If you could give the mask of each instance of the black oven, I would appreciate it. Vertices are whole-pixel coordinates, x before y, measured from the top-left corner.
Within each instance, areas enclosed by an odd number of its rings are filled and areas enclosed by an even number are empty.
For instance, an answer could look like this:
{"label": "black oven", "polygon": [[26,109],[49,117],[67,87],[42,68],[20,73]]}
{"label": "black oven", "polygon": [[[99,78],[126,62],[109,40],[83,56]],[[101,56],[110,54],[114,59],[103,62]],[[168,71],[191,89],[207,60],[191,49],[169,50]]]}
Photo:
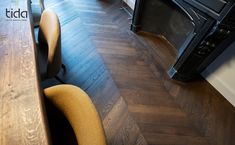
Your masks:
{"label": "black oven", "polygon": [[[234,34],[235,26],[235,9],[233,0],[174,0],[170,1],[158,0],[137,0],[136,3],[132,23],[131,30],[135,32],[141,30],[163,35],[174,45],[178,52],[176,62],[173,62],[172,66],[168,72],[170,77],[178,80],[187,81],[193,79],[202,71],[224,50],[235,40]],[[173,23],[174,27],[171,27]]]}

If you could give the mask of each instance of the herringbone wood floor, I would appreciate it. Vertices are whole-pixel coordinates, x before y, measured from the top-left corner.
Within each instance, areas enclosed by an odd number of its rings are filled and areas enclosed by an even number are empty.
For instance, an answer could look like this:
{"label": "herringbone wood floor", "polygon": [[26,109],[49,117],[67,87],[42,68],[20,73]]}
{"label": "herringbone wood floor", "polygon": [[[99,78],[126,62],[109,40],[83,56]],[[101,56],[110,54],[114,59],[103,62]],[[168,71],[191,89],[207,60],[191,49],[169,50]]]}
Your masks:
{"label": "herringbone wood floor", "polygon": [[[163,38],[151,36],[145,33],[138,35],[132,33],[129,29],[129,23],[128,16],[124,11],[120,9],[121,4],[119,0],[46,0],[46,8],[50,8],[57,12],[60,19],[62,28],[62,45],[63,61],[69,71],[61,78],[68,83],[73,84],[82,88],[88,93],[95,104],[102,118],[107,137],[108,143],[116,145],[142,145],[146,144],[157,145],[205,145],[209,144],[204,132],[195,126],[192,119],[176,102],[173,94],[167,88],[163,81],[167,68],[175,61],[176,53]],[[146,49],[157,46],[159,49],[156,54],[161,67],[153,67],[147,58],[150,57]]]}
{"label": "herringbone wood floor", "polygon": [[[139,130],[139,128],[133,119],[128,111],[127,106],[114,82],[101,57],[98,53],[95,47],[92,42],[86,27],[84,26],[83,21],[79,15],[76,5],[70,1],[53,0],[49,1],[49,0],[45,2],[46,8],[49,8],[55,11],[59,17],[61,25],[63,62],[66,66],[67,71],[63,77],[62,73],[60,77],[67,83],[72,84],[80,87],[88,93],[95,105],[100,115],[103,120],[104,128],[106,133],[107,139],[108,144],[113,145],[125,144],[136,145],[143,145],[147,144],[145,140]],[[71,141],[71,137],[75,137],[68,131],[70,130],[68,124],[61,122],[56,119],[51,118],[50,113],[49,118],[49,122],[50,122],[53,141],[54,144],[62,145],[63,144],[74,143],[74,140]]]}

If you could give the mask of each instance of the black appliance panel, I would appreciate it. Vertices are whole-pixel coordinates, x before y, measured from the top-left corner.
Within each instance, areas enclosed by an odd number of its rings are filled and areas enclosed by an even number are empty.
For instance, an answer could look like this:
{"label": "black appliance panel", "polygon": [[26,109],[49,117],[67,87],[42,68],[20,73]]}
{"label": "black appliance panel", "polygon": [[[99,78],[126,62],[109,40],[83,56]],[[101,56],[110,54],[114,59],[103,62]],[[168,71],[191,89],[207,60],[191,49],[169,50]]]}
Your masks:
{"label": "black appliance panel", "polygon": [[227,3],[226,1],[222,0],[182,0],[185,2],[189,4],[203,12],[216,19],[218,19],[220,16]]}
{"label": "black appliance panel", "polygon": [[212,10],[218,13],[221,12],[221,11],[227,2],[223,0],[195,0],[195,2],[198,2]]}
{"label": "black appliance panel", "polygon": [[[166,30],[170,28],[171,24],[176,25],[177,28],[182,25],[190,26],[186,34],[186,39],[182,39],[184,43],[175,43],[176,48],[178,51],[178,56],[176,61],[172,67],[168,72],[169,76],[172,78],[183,81],[187,81],[192,79],[196,77],[202,71],[224,50],[234,41],[235,27],[235,0],[174,0],[170,1],[158,0],[147,0],[149,1],[141,0],[137,0],[133,17],[131,30],[136,32],[140,30],[149,31],[149,28],[154,28],[158,30]],[[167,37],[168,40],[173,40],[179,37],[179,34],[177,32],[184,29],[175,29],[179,31],[172,31],[174,33],[166,33],[172,35],[167,35],[163,32],[159,31],[152,31],[152,33],[160,34],[168,36],[175,36],[173,37]],[[175,14],[184,20],[179,23],[174,23],[171,21],[166,21],[167,16],[172,16]],[[164,29],[162,29],[162,25],[167,27]],[[150,12],[151,5],[153,7]],[[181,15],[182,11],[185,14]],[[158,18],[163,18],[163,21]],[[174,16],[173,18],[179,19]],[[185,20],[186,17],[189,20]]]}

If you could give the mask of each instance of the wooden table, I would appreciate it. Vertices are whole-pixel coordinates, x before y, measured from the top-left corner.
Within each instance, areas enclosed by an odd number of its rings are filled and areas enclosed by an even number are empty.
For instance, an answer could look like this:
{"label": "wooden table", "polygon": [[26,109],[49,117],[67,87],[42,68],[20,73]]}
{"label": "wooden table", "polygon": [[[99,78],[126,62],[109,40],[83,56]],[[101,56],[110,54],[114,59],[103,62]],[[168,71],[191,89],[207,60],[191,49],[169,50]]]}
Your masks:
{"label": "wooden table", "polygon": [[[44,111],[43,105],[43,100],[40,87],[38,82],[38,75],[35,51],[35,46],[30,18],[28,9],[30,9],[28,0],[0,0],[0,145],[48,145],[49,143]],[[24,19],[25,13],[23,12],[21,18],[7,18],[6,13],[6,8],[9,10],[18,10],[20,7],[20,11],[27,11],[28,17]],[[10,17],[11,12],[8,12],[8,17]],[[19,16],[17,12],[15,16]]]}

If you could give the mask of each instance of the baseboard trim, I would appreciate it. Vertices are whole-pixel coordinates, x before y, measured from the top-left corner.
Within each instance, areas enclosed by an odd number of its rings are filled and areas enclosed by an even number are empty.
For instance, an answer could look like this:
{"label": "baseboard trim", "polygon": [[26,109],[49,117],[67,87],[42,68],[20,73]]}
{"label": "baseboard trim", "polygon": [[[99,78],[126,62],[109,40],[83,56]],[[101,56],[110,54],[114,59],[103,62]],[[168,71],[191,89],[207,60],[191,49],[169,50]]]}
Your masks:
{"label": "baseboard trim", "polygon": [[209,83],[219,92],[235,107],[235,91],[231,88],[229,87],[231,86],[226,85],[226,83],[217,76],[211,73],[206,70],[202,73],[202,75],[207,81]]}
{"label": "baseboard trim", "polygon": [[125,3],[133,10],[134,10],[135,4],[135,0],[124,0]]}

